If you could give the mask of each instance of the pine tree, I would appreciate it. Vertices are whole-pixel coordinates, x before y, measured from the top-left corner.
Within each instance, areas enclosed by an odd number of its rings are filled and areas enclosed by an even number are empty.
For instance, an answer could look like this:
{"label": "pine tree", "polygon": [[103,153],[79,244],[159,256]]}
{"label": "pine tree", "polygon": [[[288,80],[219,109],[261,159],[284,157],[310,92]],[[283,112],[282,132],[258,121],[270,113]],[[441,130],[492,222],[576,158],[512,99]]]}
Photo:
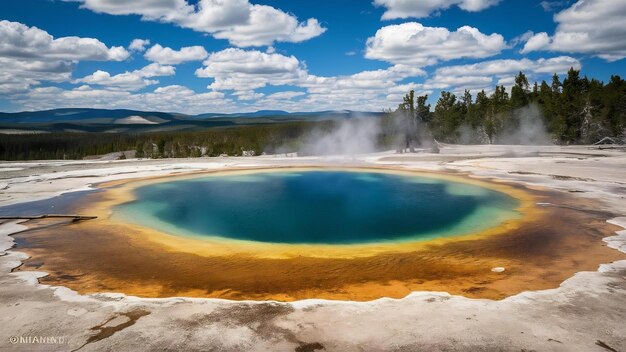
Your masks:
{"label": "pine tree", "polygon": [[435,107],[433,118],[433,126],[432,130],[436,139],[437,139],[449,142],[454,142],[456,139],[456,135],[457,129],[460,125],[460,116],[456,102],[456,96],[450,92],[442,91],[439,99]]}
{"label": "pine tree", "polygon": [[431,113],[430,111],[431,105],[426,103],[428,99],[428,95],[424,95],[422,96],[418,96],[417,99],[416,114],[419,119],[423,122],[429,123],[428,122],[432,119],[431,117]]}
{"label": "pine tree", "polygon": [[528,105],[529,101],[529,83],[526,76],[521,72],[519,72],[515,79],[515,84],[511,90],[511,97],[510,102],[511,108],[516,109]]}
{"label": "pine tree", "polygon": [[581,138],[581,131],[583,116],[583,109],[586,102],[584,94],[586,90],[586,82],[579,77],[579,71],[571,68],[563,82],[563,87],[560,100],[561,114],[564,120],[564,129],[561,133],[560,138],[567,143],[577,143]]}

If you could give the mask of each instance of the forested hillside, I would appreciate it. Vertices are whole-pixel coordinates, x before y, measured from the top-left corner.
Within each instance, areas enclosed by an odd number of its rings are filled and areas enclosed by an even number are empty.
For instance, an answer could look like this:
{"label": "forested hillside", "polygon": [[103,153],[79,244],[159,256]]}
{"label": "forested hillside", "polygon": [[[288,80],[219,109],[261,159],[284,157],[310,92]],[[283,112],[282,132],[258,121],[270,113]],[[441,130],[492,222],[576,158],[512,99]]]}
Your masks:
{"label": "forested hillside", "polygon": [[274,124],[214,128],[203,131],[178,131],[135,134],[121,133],[56,133],[13,135],[0,135],[0,159],[5,160],[71,159],[81,159],[87,156],[100,155],[119,151],[136,150],[136,157],[150,158],[217,156],[224,154],[233,156],[242,155],[244,151],[252,151],[257,155],[266,151],[270,153],[296,139],[315,125],[322,125],[332,123],[327,121],[319,122],[293,122]]}
{"label": "forested hillside", "polygon": [[516,76],[514,85],[509,94],[504,86],[496,86],[493,92],[489,95],[483,90],[474,97],[466,90],[463,95],[458,97],[450,92],[443,91],[432,111],[430,105],[426,103],[428,96],[414,96],[413,92],[408,93],[396,112],[414,117],[417,126],[427,127],[437,141],[455,143],[523,143],[525,137],[530,142],[540,134],[545,133],[550,142],[561,144],[592,144],[606,137],[612,137],[616,140],[623,140],[626,127],[626,83],[620,76],[614,75],[607,84],[595,79],[581,78],[578,70],[570,69],[563,81],[555,74],[550,83],[544,81],[530,85],[526,75],[521,72]]}

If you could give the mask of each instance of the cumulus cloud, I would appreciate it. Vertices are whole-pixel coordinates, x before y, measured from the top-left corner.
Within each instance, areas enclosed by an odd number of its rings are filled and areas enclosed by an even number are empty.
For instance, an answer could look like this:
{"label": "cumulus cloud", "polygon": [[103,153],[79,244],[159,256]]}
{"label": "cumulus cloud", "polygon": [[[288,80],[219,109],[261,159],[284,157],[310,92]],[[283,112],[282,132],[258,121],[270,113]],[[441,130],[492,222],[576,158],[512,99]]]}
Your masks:
{"label": "cumulus cloud", "polygon": [[7,95],[22,92],[44,81],[53,82],[69,81],[75,63],[81,60],[96,61],[120,61],[128,58],[129,54],[123,47],[108,47],[97,39],[76,37],[75,36],[55,38],[45,31],[35,27],[30,27],[18,22],[14,22],[3,20],[0,24],[0,93]]}
{"label": "cumulus cloud", "polygon": [[140,69],[131,72],[127,71],[123,73],[111,76],[108,72],[99,70],[90,75],[77,80],[76,83],[82,83],[103,86],[115,89],[127,90],[132,91],[141,89],[147,86],[159,83],[159,80],[147,79],[148,78],[160,76],[170,76],[175,74],[175,68],[172,66],[163,66],[157,63],[153,63]]}
{"label": "cumulus cloud", "polygon": [[374,0],[374,5],[384,7],[388,10],[383,14],[382,19],[387,20],[402,18],[402,19],[411,17],[418,18],[426,17],[435,12],[447,9],[453,6],[457,6],[462,9],[469,12],[477,12],[498,4],[501,0]]}
{"label": "cumulus cloud", "polygon": [[424,76],[426,73],[421,69],[409,66],[401,65],[395,65],[385,69],[363,71],[356,74],[332,77],[324,77],[309,75],[306,80],[300,83],[300,86],[308,88],[309,92],[327,95],[352,93],[356,94],[365,90],[379,90],[384,91],[395,86],[397,82],[409,77]]}
{"label": "cumulus cloud", "polygon": [[[371,70],[338,76],[319,76],[309,73],[305,64],[296,57],[272,52],[231,48],[212,53],[204,60],[203,66],[196,71],[196,76],[210,79],[208,86],[209,92],[198,93],[180,85],[158,88],[149,93],[140,93],[136,91],[158,83],[156,77],[176,74],[173,65],[166,65],[155,62],[140,69],[114,74],[102,69],[78,79],[71,80],[72,61],[43,62],[34,60],[23,62],[21,66],[3,65],[14,70],[28,72],[30,81],[18,75],[0,75],[0,92],[12,90],[11,101],[24,109],[43,109],[62,106],[75,107],[80,106],[117,107],[197,113],[211,111],[248,111],[264,109],[281,109],[293,111],[335,109],[339,107],[357,110],[376,110],[397,104],[396,96],[410,84],[404,81],[412,77],[425,76],[426,72],[415,66],[397,64],[384,69]],[[81,86],[74,88],[48,87],[31,88],[39,83],[39,78],[43,81],[70,81]],[[267,95],[256,90],[267,86],[282,86],[288,88],[277,93]],[[0,58],[0,64],[13,58]],[[202,104],[203,98],[210,100]]]}
{"label": "cumulus cloud", "polygon": [[539,33],[529,39],[521,52],[528,52],[540,50],[590,54],[604,59],[608,61],[616,61],[626,57],[626,26],[624,26],[624,18],[626,18],[626,2],[622,1],[588,0],[580,0],[570,7],[556,14],[554,18],[558,25],[554,35],[550,36],[546,33]]}
{"label": "cumulus cloud", "polygon": [[152,63],[140,69],[141,70],[133,71],[139,74],[143,77],[171,76],[175,74],[175,67],[167,65],[163,65],[158,63]]}
{"label": "cumulus cloud", "polygon": [[153,85],[159,82],[156,80],[148,80],[133,72],[127,72],[112,76],[107,71],[98,70],[92,74],[75,81],[78,83],[84,83],[92,85],[98,85],[119,88],[126,90],[137,90],[149,85]]}
{"label": "cumulus cloud", "polygon": [[134,39],[130,44],[128,48],[128,49],[132,51],[141,52],[145,51],[147,46],[150,44],[150,40],[146,39]]}
{"label": "cumulus cloud", "polygon": [[236,91],[232,94],[237,97],[238,100],[243,101],[253,101],[261,98],[265,96],[265,94],[257,92],[253,90],[246,90],[242,91]]}
{"label": "cumulus cloud", "polygon": [[196,46],[184,47],[179,50],[175,50],[168,47],[163,47],[158,44],[156,44],[148,49],[144,56],[148,60],[165,65],[174,65],[186,62],[204,60],[208,55],[207,51],[201,46]]}
{"label": "cumulus cloud", "polygon": [[129,53],[122,47],[108,47],[103,43],[96,39],[92,38],[83,38],[74,36],[62,37],[56,39],[45,31],[33,26],[29,27],[21,23],[2,20],[0,23],[0,56],[24,59],[59,60],[79,60],[102,61],[122,61],[129,57]]}
{"label": "cumulus cloud", "polygon": [[[214,91],[234,90],[239,100],[253,100],[257,98],[255,90],[267,86],[294,86],[306,89],[306,93],[292,91],[273,94],[249,106],[257,109],[276,108],[275,104],[280,100],[280,107],[285,110],[320,109],[333,109],[337,107],[349,105],[355,108],[365,109],[366,107],[378,110],[388,105],[387,97],[400,81],[408,78],[426,75],[425,71],[414,66],[402,65],[395,65],[385,69],[363,71],[351,75],[333,76],[319,76],[309,73],[305,65],[295,57],[275,53],[271,54],[255,50],[248,50],[229,48],[209,55],[203,67],[196,71],[197,77],[212,78],[213,82],[207,86]],[[296,101],[291,101],[296,95],[303,98]]]}
{"label": "cumulus cloud", "polygon": [[56,82],[70,81],[73,68],[73,63],[66,61],[52,61],[30,60],[24,60],[0,57],[0,93],[7,96],[11,94],[26,91],[31,87],[40,84],[41,81]]}
{"label": "cumulus cloud", "polygon": [[235,48],[230,48],[210,54],[204,62],[205,67],[199,69],[195,72],[198,77],[213,78],[214,82],[208,86],[212,90],[250,90],[264,87],[269,84],[274,85],[282,85],[293,84],[306,77],[307,73],[304,66],[295,56],[286,56],[275,53],[271,54],[255,50],[248,51]]}
{"label": "cumulus cloud", "polygon": [[315,18],[301,22],[293,15],[270,6],[252,4],[247,0],[201,0],[196,4],[189,3],[185,0],[140,0],[130,1],[108,0],[73,0],[81,3],[81,7],[100,13],[105,13],[115,15],[139,15],[145,20],[172,23],[184,28],[211,34],[216,38],[228,40],[231,44],[242,47],[269,45],[275,42],[301,42],[320,35],[326,31]]}
{"label": "cumulus cloud", "polygon": [[525,54],[534,51],[540,50],[546,48],[550,43],[550,39],[547,33],[541,32],[542,33],[533,34],[527,39],[524,46],[520,52]]}
{"label": "cumulus cloud", "polygon": [[281,42],[301,42],[320,35],[327,30],[320,25],[317,19],[312,18],[299,24],[295,17],[269,6],[259,5],[253,5],[248,22],[243,24],[218,31],[212,35],[216,38],[229,40],[230,43],[236,46],[243,47],[269,45],[276,41]]}
{"label": "cumulus cloud", "polygon": [[398,102],[395,98],[394,94],[397,90],[400,82],[408,78],[427,75],[423,70],[411,66],[395,65],[385,69],[364,71],[349,75],[333,76],[329,77],[319,76],[308,74],[305,79],[300,81],[297,85],[307,90],[307,95],[295,102],[283,102],[282,105],[285,109],[294,110],[332,110],[340,108],[364,111],[379,111],[383,108],[391,106],[397,106]]}
{"label": "cumulus cloud", "polygon": [[403,24],[386,26],[378,30],[375,35],[367,40],[365,57],[385,61],[396,64],[416,65],[421,67],[435,64],[440,61],[445,61],[460,58],[484,58],[498,54],[507,47],[506,43],[502,35],[496,33],[488,35],[481,33],[478,29],[467,26],[463,26],[452,32],[445,28],[437,27],[426,27],[416,22],[408,22]]}

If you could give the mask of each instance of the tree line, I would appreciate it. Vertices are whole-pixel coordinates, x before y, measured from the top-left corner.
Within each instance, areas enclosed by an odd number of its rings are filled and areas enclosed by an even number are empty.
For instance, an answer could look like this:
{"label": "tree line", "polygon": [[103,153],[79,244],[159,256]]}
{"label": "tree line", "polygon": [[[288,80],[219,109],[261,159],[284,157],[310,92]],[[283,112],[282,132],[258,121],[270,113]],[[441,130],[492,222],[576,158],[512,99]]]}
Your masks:
{"label": "tree line", "polygon": [[558,75],[554,74],[550,83],[544,81],[535,83],[531,86],[525,74],[521,71],[515,78],[515,83],[509,93],[503,85],[498,85],[490,95],[481,90],[475,97],[467,90],[460,96],[443,90],[433,110],[427,102],[429,95],[415,96],[413,91],[407,94],[395,112],[395,116],[410,116],[411,123],[402,143],[408,147],[420,141],[420,129],[429,131],[430,137],[442,142],[455,143],[514,143],[521,142],[522,134],[526,132],[526,138],[532,138],[544,131],[552,143],[563,144],[590,144],[595,143],[607,137],[623,141],[625,137],[626,121],[626,83],[620,76],[612,75],[607,85],[596,79],[580,78],[580,71],[571,68],[562,82]]}
{"label": "tree line", "polygon": [[15,135],[0,135],[0,160],[7,160],[82,159],[86,157],[125,151],[134,151],[135,156],[141,158],[178,158],[226,155],[235,156],[282,152],[286,148],[297,150],[299,137],[314,126],[327,124],[329,122],[298,122],[213,128],[201,131],[174,131],[136,134],[120,133],[54,133]]}

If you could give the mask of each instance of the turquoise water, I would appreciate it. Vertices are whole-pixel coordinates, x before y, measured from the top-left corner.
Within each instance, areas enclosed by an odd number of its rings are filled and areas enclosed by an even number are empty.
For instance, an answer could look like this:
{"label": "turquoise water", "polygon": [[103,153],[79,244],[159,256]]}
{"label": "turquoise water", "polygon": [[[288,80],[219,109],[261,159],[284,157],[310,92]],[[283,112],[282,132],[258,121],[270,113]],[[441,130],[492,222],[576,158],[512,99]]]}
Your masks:
{"label": "turquoise water", "polygon": [[298,172],[262,172],[240,175],[213,176],[151,184],[135,189],[137,200],[116,207],[115,216],[134,223],[177,235],[201,237],[212,236],[233,239],[277,243],[343,244],[421,240],[465,234],[495,226],[503,221],[520,216],[514,209],[519,205],[517,200],[505,194],[478,186],[432,178],[372,172],[332,171],[302,171]]}

